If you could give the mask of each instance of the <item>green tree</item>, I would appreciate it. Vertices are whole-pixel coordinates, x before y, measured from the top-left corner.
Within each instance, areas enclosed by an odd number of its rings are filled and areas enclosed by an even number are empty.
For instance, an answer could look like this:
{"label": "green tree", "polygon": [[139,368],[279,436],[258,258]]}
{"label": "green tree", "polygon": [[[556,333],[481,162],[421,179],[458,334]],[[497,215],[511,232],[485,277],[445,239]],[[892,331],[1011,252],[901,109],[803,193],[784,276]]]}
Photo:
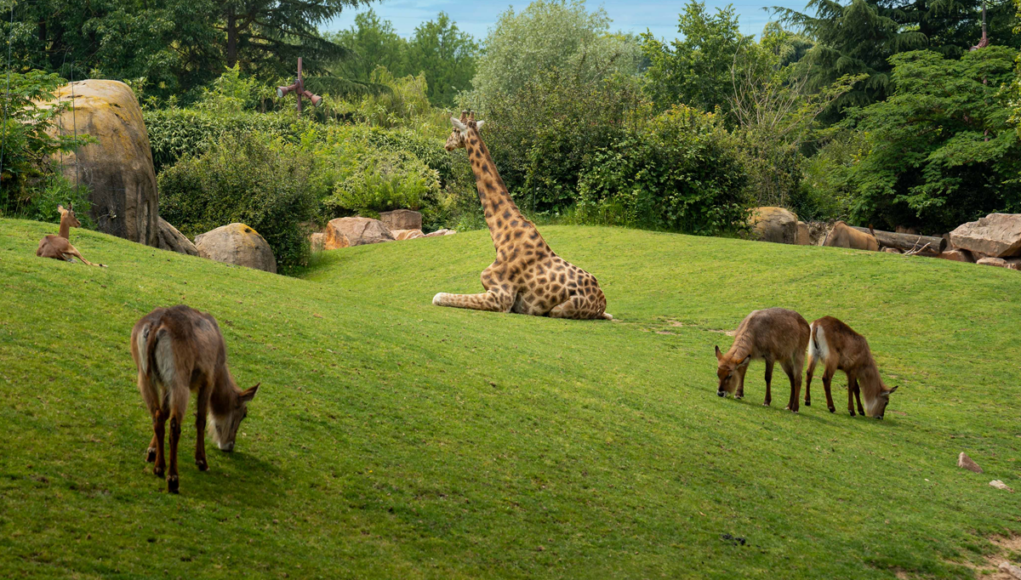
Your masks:
{"label": "green tree", "polygon": [[391,22],[380,19],[373,9],[355,16],[355,24],[349,29],[336,32],[326,36],[333,42],[346,48],[351,53],[349,57],[335,61],[331,68],[334,75],[349,80],[362,83],[369,83],[372,74],[378,66],[385,67],[392,75],[403,76],[412,72],[408,65],[408,43],[396,33]]}
{"label": "green tree", "polygon": [[738,51],[752,43],[752,37],[740,34],[737,16],[732,5],[718,9],[715,15],[708,14],[704,2],[690,0],[679,17],[678,30],[684,38],[672,41],[669,46],[648,33],[643,34],[642,51],[650,63],[646,74],[649,80],[647,89],[658,108],[666,108],[675,104],[683,104],[711,112],[718,106],[728,111],[732,92],[731,69]]}
{"label": "green tree", "polygon": [[438,106],[452,106],[458,93],[470,89],[476,70],[476,57],[479,47],[471,35],[460,30],[447,14],[441,12],[435,21],[426,22],[416,28],[415,34],[408,46],[408,67],[413,74],[423,73],[428,81],[429,95],[430,102]]}
{"label": "green tree", "polygon": [[965,54],[957,61],[932,51],[913,51],[891,57],[894,92],[886,101],[848,111],[848,124],[867,135],[869,145],[863,158],[849,172],[851,220],[858,223],[873,223],[878,227],[913,226],[925,231],[943,232],[993,211],[1021,211],[1021,188],[1017,182],[1021,169],[1021,146],[1016,131],[1007,123],[1010,112],[1002,86],[1013,78],[1014,50],[1008,47],[992,46]]}

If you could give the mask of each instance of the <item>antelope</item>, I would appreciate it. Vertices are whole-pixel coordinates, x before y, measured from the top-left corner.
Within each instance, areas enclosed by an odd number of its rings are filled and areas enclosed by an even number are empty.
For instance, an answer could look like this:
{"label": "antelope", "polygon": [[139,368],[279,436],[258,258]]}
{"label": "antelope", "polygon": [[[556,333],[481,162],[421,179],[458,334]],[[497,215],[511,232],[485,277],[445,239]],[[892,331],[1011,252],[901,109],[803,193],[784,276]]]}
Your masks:
{"label": "antelope", "polygon": [[779,308],[752,311],[739,325],[733,345],[724,355],[716,345],[716,356],[718,360],[718,396],[725,397],[728,392],[738,399],[743,397],[745,373],[751,360],[764,360],[766,364],[765,374],[766,390],[764,405],[769,406],[771,402],[771,383],[774,364],[778,361],[792,384],[787,410],[798,412],[805,353],[809,342],[810,329],[806,320],[797,312]]}
{"label": "antelope", "polygon": [[164,447],[165,422],[170,419],[170,467],[166,478],[168,493],[178,493],[179,484],[178,461],[178,443],[190,393],[196,393],[196,439],[195,462],[200,471],[209,470],[205,453],[204,432],[208,416],[210,434],[220,450],[229,452],[233,450],[239,425],[247,414],[247,405],[255,396],[260,384],[243,391],[238,388],[226,365],[226,347],[216,320],[210,315],[179,304],[171,308],[157,308],[136,323],[131,334],[131,352],[138,371],[137,385],[152,418],[154,434],[146,454],[146,461],[155,463],[153,473],[162,479],[166,466]]}
{"label": "antelope", "polygon": [[[827,235],[822,246],[839,247],[872,251],[879,251],[879,243],[873,234],[867,234],[851,227],[841,221],[837,221]],[[873,231],[870,225],[870,231]]]}
{"label": "antelope", "polygon": [[61,216],[58,235],[47,235],[41,240],[36,253],[37,257],[51,258],[66,261],[73,261],[72,258],[77,258],[87,265],[91,266],[106,267],[102,264],[93,264],[86,260],[81,254],[69,241],[69,232],[72,227],[79,228],[81,224],[75,215],[72,204],[68,204],[70,209],[66,209],[60,204],[57,209]]}
{"label": "antelope", "polygon": [[898,387],[888,389],[881,380],[877,366],[865,338],[838,319],[828,316],[814,321],[811,326],[811,338],[809,348],[809,360],[805,393],[805,405],[810,406],[810,387],[815,367],[819,361],[824,365],[823,381],[829,412],[836,412],[831,393],[831,379],[837,370],[844,371],[848,379],[848,410],[851,417],[856,416],[851,397],[856,398],[858,414],[867,415],[862,406],[860,393],[864,393],[868,415],[882,420],[891,395]]}

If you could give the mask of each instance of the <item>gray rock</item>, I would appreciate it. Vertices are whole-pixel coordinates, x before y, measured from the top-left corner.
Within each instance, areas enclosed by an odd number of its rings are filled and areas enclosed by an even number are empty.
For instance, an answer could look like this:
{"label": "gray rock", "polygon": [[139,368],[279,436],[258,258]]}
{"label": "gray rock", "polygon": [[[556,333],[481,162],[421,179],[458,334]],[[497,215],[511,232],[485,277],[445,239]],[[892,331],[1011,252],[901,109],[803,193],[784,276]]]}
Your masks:
{"label": "gray rock", "polygon": [[166,250],[194,256],[201,256],[198,248],[186,237],[182,234],[173,226],[161,218],[158,218],[158,248]]}
{"label": "gray rock", "polygon": [[275,258],[269,245],[261,235],[247,225],[240,223],[233,223],[216,229],[196,237],[195,244],[202,257],[225,263],[248,267],[274,273],[278,272]]}
{"label": "gray rock", "polygon": [[327,224],[326,233],[325,249],[329,250],[362,245],[394,241],[394,236],[388,227],[379,220],[361,217],[347,217],[333,219]]}
{"label": "gray rock", "polygon": [[798,223],[797,216],[784,208],[776,207],[760,207],[752,210],[748,223],[751,228],[753,239],[770,242],[792,244],[796,244],[798,240]]}
{"label": "gray rock", "polygon": [[380,213],[380,220],[391,230],[422,230],[422,214],[416,211],[403,209]]}
{"label": "gray rock", "polygon": [[963,224],[950,233],[950,240],[955,248],[962,248],[991,257],[1003,258],[1021,255],[1021,214],[1005,214],[993,213],[977,221]]}

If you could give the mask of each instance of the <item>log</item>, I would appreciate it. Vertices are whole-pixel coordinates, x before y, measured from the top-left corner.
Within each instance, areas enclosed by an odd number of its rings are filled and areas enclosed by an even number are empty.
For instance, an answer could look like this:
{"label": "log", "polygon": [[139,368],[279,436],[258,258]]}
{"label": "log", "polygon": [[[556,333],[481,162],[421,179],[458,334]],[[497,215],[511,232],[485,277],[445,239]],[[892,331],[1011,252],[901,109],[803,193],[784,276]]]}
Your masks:
{"label": "log", "polygon": [[906,234],[876,230],[873,232],[867,228],[851,226],[857,230],[866,233],[872,233],[882,246],[891,247],[906,251],[920,248],[928,244],[930,249],[936,254],[940,254],[947,248],[947,240],[941,237]]}

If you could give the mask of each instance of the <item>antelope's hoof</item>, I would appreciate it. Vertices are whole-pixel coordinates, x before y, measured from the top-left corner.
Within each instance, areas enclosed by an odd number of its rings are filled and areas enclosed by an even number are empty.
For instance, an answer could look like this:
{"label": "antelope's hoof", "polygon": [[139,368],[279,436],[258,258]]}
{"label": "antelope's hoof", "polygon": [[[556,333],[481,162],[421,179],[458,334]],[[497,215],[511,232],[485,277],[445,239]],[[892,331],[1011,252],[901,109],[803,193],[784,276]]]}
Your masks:
{"label": "antelope's hoof", "polygon": [[855,417],[856,415],[856,414],[852,409],[849,413],[851,417]]}
{"label": "antelope's hoof", "polygon": [[828,407],[829,412],[834,413],[835,413],[835,408],[833,407]]}
{"label": "antelope's hoof", "polygon": [[208,471],[209,468],[207,463],[205,459],[198,459],[200,460],[196,460],[196,464],[197,468],[201,471]]}
{"label": "antelope's hoof", "polygon": [[146,452],[146,457],[145,461],[148,463],[154,463],[156,458],[156,452],[157,452],[155,448],[148,448]]}
{"label": "antelope's hoof", "polygon": [[726,396],[726,392],[724,391],[718,391],[717,393],[718,397],[725,398]]}
{"label": "antelope's hoof", "polygon": [[811,401],[806,399],[804,403],[806,407],[811,406]]}
{"label": "antelope's hoof", "polygon": [[153,474],[157,477],[162,478],[165,476],[165,467],[156,466],[153,470]]}
{"label": "antelope's hoof", "polygon": [[175,494],[179,493],[179,480],[178,476],[172,476],[167,479],[167,492]]}

